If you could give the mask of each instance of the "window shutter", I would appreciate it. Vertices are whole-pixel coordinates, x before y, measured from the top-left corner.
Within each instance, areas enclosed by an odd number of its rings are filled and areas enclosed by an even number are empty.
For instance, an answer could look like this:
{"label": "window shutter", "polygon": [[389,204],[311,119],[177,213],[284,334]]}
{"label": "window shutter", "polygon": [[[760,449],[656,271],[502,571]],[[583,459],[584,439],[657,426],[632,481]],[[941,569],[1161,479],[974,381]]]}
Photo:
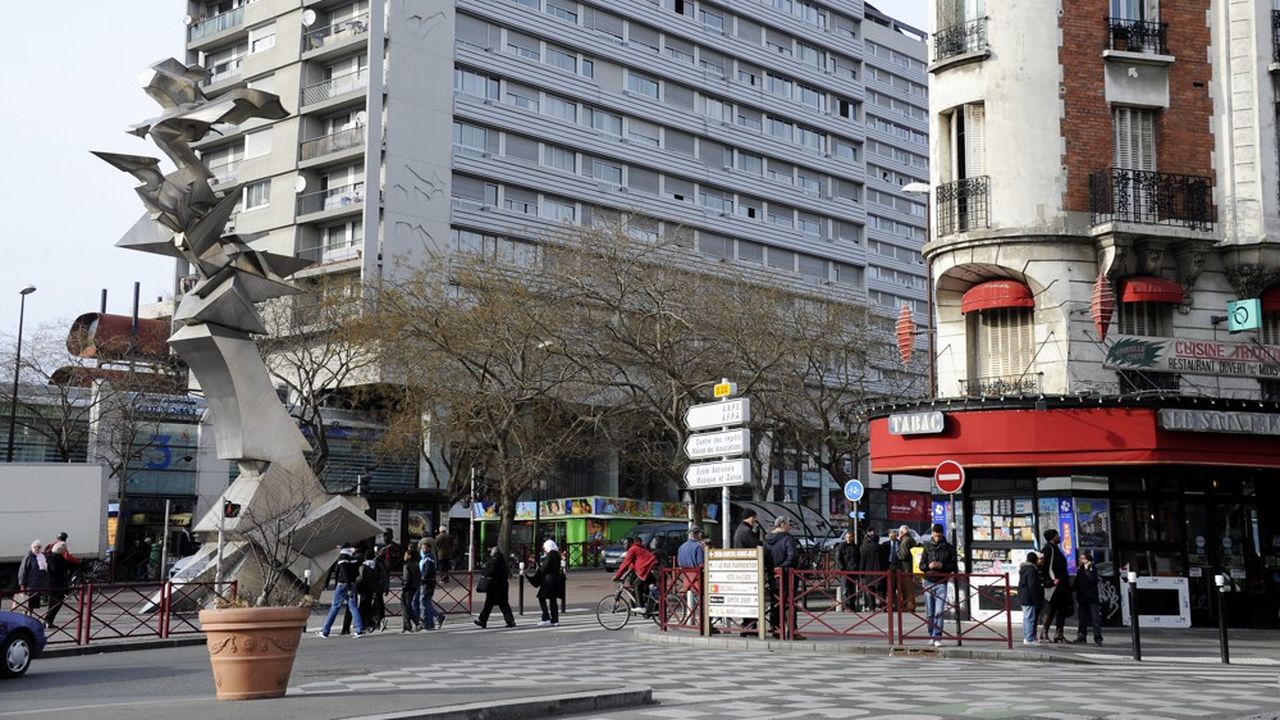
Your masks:
{"label": "window shutter", "polygon": [[1132,111],[1135,116],[1136,126],[1135,159],[1137,169],[1154,172],[1156,168],[1156,154],[1154,130],[1154,112],[1142,110]]}
{"label": "window shutter", "polygon": [[964,126],[965,178],[979,177],[985,175],[985,105],[964,105]]}
{"label": "window shutter", "polygon": [[1115,137],[1115,167],[1125,169],[1147,171],[1156,171],[1156,155],[1154,121],[1154,113],[1151,111],[1122,107],[1113,108],[1113,121]]}
{"label": "window shutter", "polygon": [[1114,156],[1114,167],[1122,169],[1132,169],[1132,161],[1131,124],[1130,108],[1118,107],[1113,109],[1113,126],[1115,139]]}
{"label": "window shutter", "polygon": [[1033,318],[1031,308],[999,308],[979,312],[976,341],[977,367],[978,378],[1017,377],[1028,371],[1034,354]]}

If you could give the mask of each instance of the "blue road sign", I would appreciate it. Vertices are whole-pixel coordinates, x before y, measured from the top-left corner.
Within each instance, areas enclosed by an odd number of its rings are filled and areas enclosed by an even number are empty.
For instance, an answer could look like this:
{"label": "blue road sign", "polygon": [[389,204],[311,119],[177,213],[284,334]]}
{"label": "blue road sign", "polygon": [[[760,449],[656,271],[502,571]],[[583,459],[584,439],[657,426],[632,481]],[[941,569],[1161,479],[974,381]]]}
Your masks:
{"label": "blue road sign", "polygon": [[865,491],[863,484],[858,479],[850,479],[844,486],[844,493],[846,498],[852,502],[857,502],[861,500]]}

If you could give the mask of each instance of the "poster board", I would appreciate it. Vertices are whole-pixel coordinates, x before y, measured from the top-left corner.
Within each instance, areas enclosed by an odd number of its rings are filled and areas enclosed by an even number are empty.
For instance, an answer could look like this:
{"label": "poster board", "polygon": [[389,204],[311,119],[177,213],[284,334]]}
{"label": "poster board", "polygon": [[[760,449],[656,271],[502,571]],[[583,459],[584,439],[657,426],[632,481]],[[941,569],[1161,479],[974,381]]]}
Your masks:
{"label": "poster board", "polygon": [[709,549],[706,554],[704,583],[706,598],[706,612],[703,619],[704,634],[710,634],[710,625],[712,618],[758,619],[757,625],[760,639],[764,639],[767,623],[763,621],[765,614],[766,587],[763,548]]}

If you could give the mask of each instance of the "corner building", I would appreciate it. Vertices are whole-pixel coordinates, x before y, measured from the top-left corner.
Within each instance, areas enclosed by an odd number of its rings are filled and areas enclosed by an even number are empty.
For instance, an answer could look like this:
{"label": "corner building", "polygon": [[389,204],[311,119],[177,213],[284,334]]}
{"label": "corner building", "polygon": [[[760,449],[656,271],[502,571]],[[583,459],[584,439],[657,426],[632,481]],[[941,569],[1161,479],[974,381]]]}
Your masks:
{"label": "corner building", "polygon": [[[1124,570],[1166,579],[1169,591],[1150,594],[1154,614],[1186,614],[1196,626],[1217,623],[1214,575],[1228,574],[1236,587],[1225,598],[1226,621],[1233,626],[1273,627],[1280,623],[1280,244],[1280,159],[1277,155],[1275,10],[1261,0],[1086,0],[986,3],[979,0],[935,0],[930,73],[932,232],[924,251],[931,279],[936,335],[932,340],[935,391],[926,401],[881,407],[872,425],[872,471],[928,477],[942,460],[957,460],[968,470],[956,523],[969,572],[1012,572],[1048,527],[1060,529],[1069,552],[1092,551],[1117,595]],[[1227,303],[1250,299],[1250,329],[1232,333]],[[1103,609],[1113,624],[1120,622],[1118,604]],[[945,496],[935,496],[935,510],[945,516]]]}

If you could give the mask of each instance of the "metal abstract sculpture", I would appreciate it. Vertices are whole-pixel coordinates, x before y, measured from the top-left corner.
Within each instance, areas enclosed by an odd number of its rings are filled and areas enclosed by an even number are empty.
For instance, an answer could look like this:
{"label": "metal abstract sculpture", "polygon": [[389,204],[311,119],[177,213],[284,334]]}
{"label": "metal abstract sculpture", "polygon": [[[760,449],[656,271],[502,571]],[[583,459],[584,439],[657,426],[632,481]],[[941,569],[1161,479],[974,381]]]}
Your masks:
{"label": "metal abstract sculpture", "polygon": [[286,496],[310,500],[312,511],[304,522],[325,526],[322,533],[308,533],[306,557],[321,565],[337,541],[375,535],[380,528],[345,497],[328,497],[303,456],[310,447],[278,398],[265,365],[251,335],[268,332],[254,304],[301,291],[285,278],[312,263],[295,257],[256,250],[249,245],[256,237],[223,233],[240,196],[240,185],[215,191],[210,182],[214,176],[190,146],[220,128],[256,118],[281,119],[288,115],[275,94],[253,89],[232,89],[213,98],[205,97],[199,84],[210,76],[206,69],[169,59],[153,64],[142,77],[144,91],[164,109],[161,115],[130,128],[131,134],[151,139],[175,164],[174,171],[162,175],[157,158],[101,152],[93,154],[142,181],[136,191],[148,211],[116,245],[186,260],[200,279],[181,301],[174,314],[175,329],[168,342],[192,370],[206,395],[219,458],[237,462],[240,472],[223,497],[245,509],[237,517],[224,520],[220,502],[195,528],[202,531],[225,529],[234,533],[240,523],[253,522],[255,508],[271,507]]}

